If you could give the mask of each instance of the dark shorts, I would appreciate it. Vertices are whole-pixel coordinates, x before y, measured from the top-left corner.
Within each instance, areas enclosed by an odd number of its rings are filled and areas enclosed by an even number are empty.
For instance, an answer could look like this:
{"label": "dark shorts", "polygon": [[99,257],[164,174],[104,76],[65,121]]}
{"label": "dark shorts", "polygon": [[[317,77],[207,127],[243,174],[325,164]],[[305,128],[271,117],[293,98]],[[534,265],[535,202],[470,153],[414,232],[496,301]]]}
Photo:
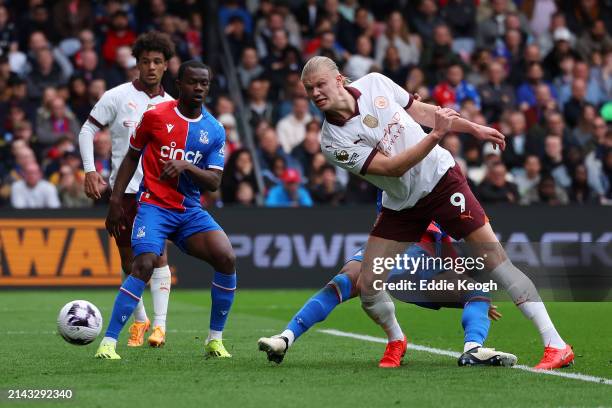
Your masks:
{"label": "dark shorts", "polygon": [[417,202],[415,206],[404,210],[396,211],[383,207],[371,232],[372,236],[400,242],[418,242],[432,220],[437,222],[443,230],[456,240],[462,239],[489,221],[482,207],[471,191],[458,165],[456,165],[447,171],[431,192]]}
{"label": "dark shorts", "polygon": [[126,229],[119,232],[119,236],[115,239],[117,247],[122,248],[131,248],[131,239],[133,223],[137,213],[138,207],[138,203],[136,198],[136,194],[124,194],[122,200],[121,204],[126,218]]}

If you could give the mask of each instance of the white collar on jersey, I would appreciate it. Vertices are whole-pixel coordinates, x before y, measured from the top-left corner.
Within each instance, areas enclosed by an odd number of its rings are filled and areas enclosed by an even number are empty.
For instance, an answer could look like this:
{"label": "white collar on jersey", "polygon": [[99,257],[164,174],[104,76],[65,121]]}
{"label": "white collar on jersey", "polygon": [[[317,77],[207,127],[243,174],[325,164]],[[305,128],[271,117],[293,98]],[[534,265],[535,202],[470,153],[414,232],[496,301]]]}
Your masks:
{"label": "white collar on jersey", "polygon": [[194,119],[188,118],[181,114],[176,105],[174,108],[174,110],[179,117],[188,122],[196,122],[201,120],[203,116],[202,114],[197,118]]}

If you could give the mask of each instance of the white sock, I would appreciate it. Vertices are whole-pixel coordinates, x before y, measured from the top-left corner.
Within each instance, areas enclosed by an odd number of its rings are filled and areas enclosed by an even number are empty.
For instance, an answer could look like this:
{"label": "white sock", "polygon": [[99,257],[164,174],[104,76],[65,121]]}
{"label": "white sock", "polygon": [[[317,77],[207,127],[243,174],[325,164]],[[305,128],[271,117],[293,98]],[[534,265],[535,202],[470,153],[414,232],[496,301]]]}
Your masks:
{"label": "white sock", "polygon": [[373,295],[361,295],[362,307],[367,315],[383,329],[387,335],[389,342],[404,339],[404,335],[395,316],[395,307],[393,302],[389,295],[385,291],[381,291]]}
{"label": "white sock", "polygon": [[293,343],[295,339],[295,337],[294,333],[290,330],[286,329],[279,335],[288,339],[288,343],[287,347],[290,347]]}
{"label": "white sock", "polygon": [[150,288],[152,297],[154,317],[153,318],[153,327],[157,326],[161,327],[165,332],[166,328],[166,320],[171,284],[171,274],[169,266],[165,265],[166,266],[154,268],[150,282]]}
{"label": "white sock", "polygon": [[206,342],[207,345],[211,340],[222,340],[222,331],[218,331],[210,329],[209,332]]}
{"label": "white sock", "polygon": [[[143,296],[141,296],[141,298],[133,312],[134,320],[134,321],[139,322],[146,322],[147,320],[147,316],[145,308],[143,302]],[[122,270],[121,272],[122,278],[122,283],[126,279],[128,275]]]}
{"label": "white sock", "polygon": [[533,282],[526,275],[513,265],[511,261],[507,259],[495,268],[491,273],[492,278],[499,282],[509,294],[514,302],[525,316],[533,322],[541,335],[544,346],[548,346],[556,348],[564,348],[566,344],[561,338],[548,314],[544,304],[541,300]]}
{"label": "white sock", "polygon": [[482,347],[482,344],[475,342],[466,342],[464,345],[464,352],[466,352],[476,347]]}
{"label": "white sock", "polygon": [[550,318],[543,302],[525,302],[518,306],[525,316],[529,318],[534,324],[537,327],[545,346],[562,349],[567,345],[560,336]]}
{"label": "white sock", "polygon": [[111,337],[104,337],[102,340],[101,344],[109,344],[107,343],[116,344],[118,340]]}

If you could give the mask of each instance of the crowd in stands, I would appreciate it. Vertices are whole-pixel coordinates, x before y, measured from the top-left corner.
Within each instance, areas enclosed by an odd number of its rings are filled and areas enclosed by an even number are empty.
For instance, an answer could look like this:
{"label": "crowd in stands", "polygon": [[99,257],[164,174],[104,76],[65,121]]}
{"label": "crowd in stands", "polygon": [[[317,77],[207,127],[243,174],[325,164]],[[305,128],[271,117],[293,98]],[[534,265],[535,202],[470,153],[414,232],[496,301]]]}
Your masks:
{"label": "crowd in stands", "polygon": [[[85,207],[95,205],[83,192],[83,171],[76,143],[79,129],[93,105],[107,89],[134,78],[138,74],[129,48],[138,34],[155,28],[170,35],[178,48],[163,82],[164,88],[176,97],[174,82],[180,62],[194,58],[206,60],[202,29],[215,21],[225,37],[243,94],[245,117],[238,117],[236,102],[226,91],[227,78],[217,82],[206,104],[226,129],[226,165],[220,191],[203,196],[205,206],[235,205],[250,206],[258,202],[270,206],[344,205],[375,202],[376,189],[365,181],[327,163],[319,147],[322,114],[308,101],[299,77],[302,66],[309,57],[320,54],[334,59],[345,75],[354,81],[371,72],[381,72],[425,102],[452,108],[476,123],[494,126],[506,136],[507,148],[503,153],[464,134],[448,133],[440,144],[452,153],[482,203],[513,203],[519,205],[612,204],[612,0],[221,0],[217,16],[202,16],[198,0],[103,1],[31,0],[24,2],[6,1],[0,7],[0,205],[6,207]],[[107,130],[100,131],[95,138],[96,167],[105,178],[109,176],[111,140]],[[248,150],[240,124],[250,127],[256,150]],[[215,72],[217,81],[226,73]]]}

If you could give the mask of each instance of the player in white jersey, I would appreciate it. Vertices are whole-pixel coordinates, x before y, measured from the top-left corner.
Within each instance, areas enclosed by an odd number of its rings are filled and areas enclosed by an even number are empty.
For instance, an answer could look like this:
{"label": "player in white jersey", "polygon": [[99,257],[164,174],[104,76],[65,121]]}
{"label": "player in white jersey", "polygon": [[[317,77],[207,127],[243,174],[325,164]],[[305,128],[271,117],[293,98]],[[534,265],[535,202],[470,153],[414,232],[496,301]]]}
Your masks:
{"label": "player in white jersey", "polygon": [[[312,57],[302,71],[302,80],[309,97],[325,115],[321,140],[322,151],[330,162],[364,178],[384,191],[382,210],[369,236],[358,283],[363,308],[372,319],[385,327],[385,322],[395,321],[393,304],[385,291],[377,290],[373,284],[376,279],[386,279],[387,270],[381,275],[373,274],[374,259],[392,258],[404,252],[408,243],[417,242],[433,219],[452,237],[474,244],[492,278],[502,285],[525,316],[533,322],[540,332],[545,347],[544,356],[536,368],[549,369],[564,367],[572,363],[575,356],[570,345],[565,343],[556,330],[532,281],[510,261],[494,233],[482,208],[469,188],[465,178],[449,153],[437,145],[447,131],[469,133],[481,140],[490,142],[502,149],[505,148],[504,136],[495,129],[470,122],[451,109],[438,107],[417,101],[405,90],[383,75],[375,73],[366,75],[349,86],[333,61],[325,57]],[[429,134],[423,132],[422,125],[433,129]]]}
{"label": "player in white jersey", "polygon": [[[140,79],[120,85],[105,92],[92,110],[79,135],[79,143],[85,171],[85,191],[90,198],[99,199],[107,184],[95,168],[93,144],[95,132],[104,127],[109,126],[112,141],[110,186],[113,188],[118,169],[129,148],[129,140],[144,112],[159,103],[174,99],[161,87],[161,81],[169,60],[174,54],[174,45],[167,35],[157,32],[150,32],[140,36],[134,44],[133,54],[136,59]],[[168,266],[166,250],[159,258],[150,281],[154,313],[153,330],[147,342],[153,347],[159,347],[165,344],[166,319],[171,281],[171,274]],[[131,246],[132,222],[137,212],[137,201],[136,196],[143,176],[140,164],[123,197],[123,209],[129,221],[115,240],[121,257],[123,279],[131,272],[133,258]],[[141,299],[134,313],[134,322],[130,328],[128,346],[137,347],[143,345],[145,333],[150,329],[150,323]]]}

